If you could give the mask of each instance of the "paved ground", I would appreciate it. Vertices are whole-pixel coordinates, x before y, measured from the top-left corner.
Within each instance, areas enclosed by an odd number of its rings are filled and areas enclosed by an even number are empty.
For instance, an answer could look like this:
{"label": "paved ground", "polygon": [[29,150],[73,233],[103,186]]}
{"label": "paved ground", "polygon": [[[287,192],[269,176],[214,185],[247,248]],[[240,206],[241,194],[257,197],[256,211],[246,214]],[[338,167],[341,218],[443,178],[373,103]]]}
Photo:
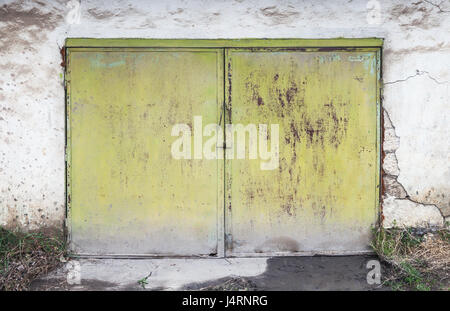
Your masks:
{"label": "paved ground", "polygon": [[253,258],[205,259],[89,259],[73,260],[67,263],[60,269],[41,279],[34,281],[31,290],[284,290],[387,290],[376,285],[369,285],[366,280],[368,270],[365,266],[369,260],[377,258],[372,256],[338,256],[332,257],[317,256],[313,257],[287,257]]}

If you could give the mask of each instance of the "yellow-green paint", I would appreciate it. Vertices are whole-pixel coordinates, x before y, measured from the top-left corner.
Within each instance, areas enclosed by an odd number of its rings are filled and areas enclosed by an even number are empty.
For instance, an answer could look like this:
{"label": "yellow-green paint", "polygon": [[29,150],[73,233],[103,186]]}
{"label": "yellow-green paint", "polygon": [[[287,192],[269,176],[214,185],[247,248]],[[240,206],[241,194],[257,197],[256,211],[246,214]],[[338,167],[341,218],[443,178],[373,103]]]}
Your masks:
{"label": "yellow-green paint", "polygon": [[271,47],[284,47],[303,48],[326,47],[345,48],[362,47],[381,47],[383,44],[383,38],[345,38],[323,39],[295,39],[289,38],[267,39],[252,39],[248,38],[240,39],[155,39],[133,38],[112,38],[108,39],[86,38],[68,38],[65,43],[66,47],[135,47],[179,47],[202,48],[228,48]]}
{"label": "yellow-green paint", "polygon": [[[67,95],[67,189],[69,238],[72,251],[79,254],[108,255],[222,255],[288,254],[313,251],[344,253],[367,249],[370,226],[377,221],[379,188],[380,152],[380,39],[248,39],[234,40],[76,39],[66,40],[67,62],[66,83]],[[259,160],[176,160],[171,157],[172,127],[182,122],[191,126],[195,115],[202,116],[204,124],[213,123],[270,124],[280,125],[280,168],[262,172]]]}
{"label": "yellow-green paint", "polygon": [[327,252],[347,252],[368,250],[370,227],[377,222],[379,173],[377,114],[378,81],[378,49],[364,49],[356,51],[337,51],[309,52],[282,50],[255,50],[233,49],[228,51],[226,66],[229,86],[227,99],[228,117],[227,123],[241,124],[256,123],[280,124],[280,164],[277,170],[262,171],[257,160],[228,160],[226,164],[227,188],[226,212],[227,255],[242,255],[260,253]]}
{"label": "yellow-green paint", "polygon": [[217,190],[222,183],[218,175],[223,162],[204,160],[174,160],[171,155],[171,145],[174,139],[171,135],[172,125],[179,123],[191,124],[194,115],[202,115],[204,123],[216,123],[222,107],[223,61],[222,50],[144,50],[106,51],[99,49],[69,49],[69,66],[68,70],[70,126],[70,203],[71,245],[74,252],[81,254],[114,254],[206,255],[217,252],[218,237],[217,230],[218,212],[223,204]]}

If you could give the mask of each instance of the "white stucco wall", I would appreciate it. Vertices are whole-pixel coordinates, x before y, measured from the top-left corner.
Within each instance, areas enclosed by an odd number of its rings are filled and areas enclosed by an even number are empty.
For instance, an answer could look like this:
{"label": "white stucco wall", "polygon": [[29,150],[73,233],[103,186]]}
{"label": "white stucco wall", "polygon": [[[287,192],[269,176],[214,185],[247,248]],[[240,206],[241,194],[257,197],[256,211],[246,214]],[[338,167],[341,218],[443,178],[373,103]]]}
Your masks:
{"label": "white stucco wall", "polygon": [[[30,229],[46,226],[61,226],[65,215],[64,182],[64,103],[63,72],[59,50],[67,37],[215,38],[288,38],[381,37],[386,39],[383,55],[384,102],[386,126],[385,141],[386,198],[384,204],[386,225],[392,223],[414,225],[433,224],[442,225],[444,216],[450,216],[450,182],[449,155],[450,107],[449,103],[450,59],[450,0],[437,5],[437,0],[422,1],[354,0],[257,1],[249,0],[223,1],[132,1],[120,0],[110,1],[82,0],[79,6],[80,18],[77,22],[74,1],[55,0],[17,1],[0,0],[0,225],[17,226]],[[378,4],[380,13],[377,19]]]}

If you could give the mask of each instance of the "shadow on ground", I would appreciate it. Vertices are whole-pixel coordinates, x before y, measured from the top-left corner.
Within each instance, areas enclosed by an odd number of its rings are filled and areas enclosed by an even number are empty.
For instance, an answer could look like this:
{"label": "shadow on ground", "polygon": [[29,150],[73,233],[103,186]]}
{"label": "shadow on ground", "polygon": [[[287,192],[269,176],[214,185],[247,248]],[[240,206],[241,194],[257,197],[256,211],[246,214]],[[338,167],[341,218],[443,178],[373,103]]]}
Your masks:
{"label": "shadow on ground", "polygon": [[[358,291],[389,290],[389,288],[379,285],[369,285],[367,281],[367,275],[369,271],[366,267],[367,262],[373,259],[378,260],[377,256],[315,256],[313,257],[277,257],[269,258],[267,262],[267,269],[263,274],[252,277],[228,277],[202,283],[192,283],[183,287],[182,290],[254,290],[281,291],[308,291],[327,290]],[[380,272],[383,273],[383,265]]]}

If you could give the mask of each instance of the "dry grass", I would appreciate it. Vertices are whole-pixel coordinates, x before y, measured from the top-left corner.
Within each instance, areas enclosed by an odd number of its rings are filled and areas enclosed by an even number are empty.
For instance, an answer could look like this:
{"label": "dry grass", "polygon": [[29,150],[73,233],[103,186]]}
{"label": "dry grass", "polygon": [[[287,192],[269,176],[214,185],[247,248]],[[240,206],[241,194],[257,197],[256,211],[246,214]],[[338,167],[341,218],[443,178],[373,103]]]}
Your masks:
{"label": "dry grass", "polygon": [[438,271],[445,272],[448,278],[450,271],[450,251],[449,242],[441,239],[435,238],[430,238],[425,241],[418,246],[416,250],[411,256],[413,261],[420,261],[428,263],[424,269],[424,270],[430,272],[434,271]]}
{"label": "dry grass", "polygon": [[61,235],[54,232],[43,233],[41,232],[23,233],[10,231],[0,227],[0,290],[13,291],[27,290],[31,282],[36,278],[49,272],[55,268],[60,264],[60,260],[65,254],[65,246]]}
{"label": "dry grass", "polygon": [[223,281],[218,284],[215,284],[200,288],[200,289],[197,290],[204,291],[251,291],[256,290],[256,285],[251,281],[244,278],[238,277],[232,277],[228,279]]}
{"label": "dry grass", "polygon": [[450,270],[450,232],[446,229],[434,230],[434,233],[418,234],[411,229],[404,229],[395,228],[391,229],[376,229],[375,236],[372,247],[377,253],[381,259],[388,263],[392,268],[384,283],[391,286],[395,289],[430,290],[445,289],[449,290]]}

